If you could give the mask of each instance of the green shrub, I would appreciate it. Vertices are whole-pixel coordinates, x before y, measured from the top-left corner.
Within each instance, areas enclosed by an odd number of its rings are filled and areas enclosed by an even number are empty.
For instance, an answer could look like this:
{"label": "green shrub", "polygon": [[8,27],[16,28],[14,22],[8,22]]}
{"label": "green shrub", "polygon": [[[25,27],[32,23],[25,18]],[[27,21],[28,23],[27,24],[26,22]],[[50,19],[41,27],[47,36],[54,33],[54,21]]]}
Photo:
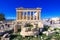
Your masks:
{"label": "green shrub", "polygon": [[44,31],[48,31],[48,30],[50,26],[46,25],[44,25],[44,29],[43,27]]}

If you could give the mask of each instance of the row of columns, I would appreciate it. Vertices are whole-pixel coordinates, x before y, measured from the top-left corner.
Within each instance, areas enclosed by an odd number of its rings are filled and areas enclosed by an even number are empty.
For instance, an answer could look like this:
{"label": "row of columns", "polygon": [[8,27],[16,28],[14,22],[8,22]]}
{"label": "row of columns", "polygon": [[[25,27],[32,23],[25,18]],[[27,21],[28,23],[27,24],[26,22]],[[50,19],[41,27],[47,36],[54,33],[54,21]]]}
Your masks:
{"label": "row of columns", "polygon": [[[26,16],[26,20],[28,20],[28,12],[26,12],[26,15],[24,17],[24,12],[19,12],[17,16],[18,16],[18,19],[22,20],[23,19],[24,20],[24,18]],[[36,14],[37,16],[36,16],[36,19],[34,19],[34,12],[33,12],[33,16],[32,16],[32,13],[30,12],[30,19],[29,20],[40,20],[40,12],[36,12],[37,14]],[[33,19],[31,19],[31,17],[33,17]],[[23,15],[22,14],[23,13]],[[23,16],[23,17],[22,16]],[[22,18],[21,18],[22,17]]]}

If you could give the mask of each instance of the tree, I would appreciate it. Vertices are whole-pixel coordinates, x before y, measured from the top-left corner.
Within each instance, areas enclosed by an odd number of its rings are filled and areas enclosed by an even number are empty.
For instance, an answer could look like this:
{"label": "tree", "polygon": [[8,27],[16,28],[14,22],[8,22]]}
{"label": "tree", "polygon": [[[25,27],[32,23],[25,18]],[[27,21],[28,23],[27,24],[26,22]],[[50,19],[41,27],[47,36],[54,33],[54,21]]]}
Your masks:
{"label": "tree", "polygon": [[0,17],[0,21],[4,21],[5,19],[4,13],[3,15],[1,12]]}

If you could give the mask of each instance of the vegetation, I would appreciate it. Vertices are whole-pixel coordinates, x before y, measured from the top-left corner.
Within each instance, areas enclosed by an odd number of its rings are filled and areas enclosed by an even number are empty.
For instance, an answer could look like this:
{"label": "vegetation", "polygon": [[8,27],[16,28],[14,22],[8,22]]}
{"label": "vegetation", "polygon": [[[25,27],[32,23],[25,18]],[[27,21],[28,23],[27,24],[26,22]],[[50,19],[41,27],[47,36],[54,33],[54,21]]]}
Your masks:
{"label": "vegetation", "polygon": [[24,26],[27,27],[34,26],[32,24],[28,23]]}
{"label": "vegetation", "polygon": [[28,23],[24,26],[27,27],[33,28],[32,27],[34,26],[32,24]]}
{"label": "vegetation", "polygon": [[[11,37],[11,39],[9,40],[52,40],[52,39],[56,40],[60,40],[60,32],[58,32],[55,30],[54,29],[55,33],[54,31],[53,33],[48,35],[48,36],[44,34],[40,35],[37,35],[37,37],[32,36],[24,37],[24,38],[19,34],[21,33],[14,34],[16,35],[12,34]],[[60,29],[54,28],[58,30]]]}
{"label": "vegetation", "polygon": [[54,30],[60,30],[59,28],[55,28]]}
{"label": "vegetation", "polygon": [[43,30],[46,31],[48,30],[50,26],[46,25],[45,24]]}
{"label": "vegetation", "polygon": [[[37,35],[36,37],[34,36],[23,37],[19,34],[21,33],[19,32],[15,34],[11,34],[11,36],[10,40],[54,40],[52,39],[56,40],[60,40],[60,32],[57,31],[58,29],[60,31],[60,29],[58,28],[54,28],[56,29],[52,30],[56,32],[52,32],[54,33],[48,35],[47,37],[47,35],[42,33],[43,32],[39,33],[42,35]],[[50,26],[44,25],[44,29],[43,27],[44,31],[49,31],[47,30],[51,27]],[[31,24],[27,25],[28,27],[32,25],[29,25]]]}
{"label": "vegetation", "polygon": [[5,19],[5,18],[4,14],[0,13],[0,21],[4,21]]}

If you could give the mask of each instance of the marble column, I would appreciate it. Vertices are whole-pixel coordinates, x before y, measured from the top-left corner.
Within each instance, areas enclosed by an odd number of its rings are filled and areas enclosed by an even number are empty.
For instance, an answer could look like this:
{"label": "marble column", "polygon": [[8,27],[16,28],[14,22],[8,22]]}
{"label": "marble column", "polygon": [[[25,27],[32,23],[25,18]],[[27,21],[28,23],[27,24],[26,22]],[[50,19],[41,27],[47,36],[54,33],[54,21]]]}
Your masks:
{"label": "marble column", "polygon": [[22,18],[22,12],[19,12],[19,20],[23,19]]}
{"label": "marble column", "polygon": [[37,12],[37,18],[39,21],[39,12]]}
{"label": "marble column", "polygon": [[40,13],[39,11],[39,13],[39,21],[41,16]]}
{"label": "marble column", "polygon": [[35,13],[37,13],[36,16],[36,20],[38,20],[37,16],[38,18],[38,12]]}
{"label": "marble column", "polygon": [[17,20],[19,20],[19,12],[17,12]]}
{"label": "marble column", "polygon": [[39,21],[40,19],[40,12],[39,14]]}
{"label": "marble column", "polygon": [[18,20],[20,20],[20,16],[19,18],[20,14],[19,12],[18,15]]}

